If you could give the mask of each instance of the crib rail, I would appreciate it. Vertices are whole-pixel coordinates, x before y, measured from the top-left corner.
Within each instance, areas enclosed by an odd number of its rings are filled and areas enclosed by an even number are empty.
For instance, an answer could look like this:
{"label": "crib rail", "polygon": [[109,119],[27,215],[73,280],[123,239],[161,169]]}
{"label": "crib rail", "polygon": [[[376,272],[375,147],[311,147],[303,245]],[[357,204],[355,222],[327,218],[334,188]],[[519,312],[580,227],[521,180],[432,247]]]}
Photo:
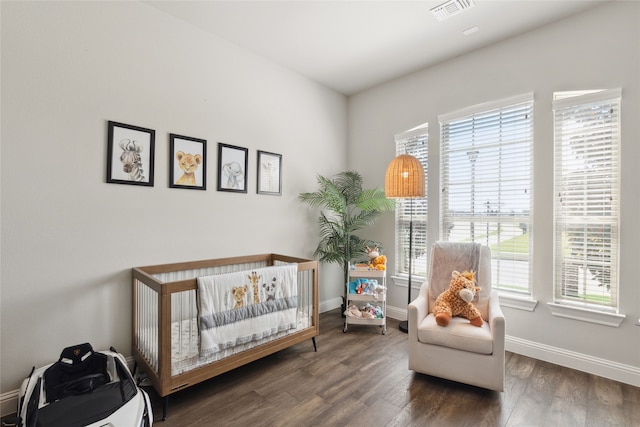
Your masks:
{"label": "crib rail", "polygon": [[[137,364],[146,372],[159,395],[165,396],[176,391],[292,345],[317,336],[319,332],[318,291],[318,261],[273,254],[256,255],[132,268],[133,288],[133,354]],[[298,315],[299,327],[297,331],[279,339],[201,366],[193,364],[199,359],[199,339],[197,325],[197,277],[215,274],[248,270],[291,262],[298,263]]]}

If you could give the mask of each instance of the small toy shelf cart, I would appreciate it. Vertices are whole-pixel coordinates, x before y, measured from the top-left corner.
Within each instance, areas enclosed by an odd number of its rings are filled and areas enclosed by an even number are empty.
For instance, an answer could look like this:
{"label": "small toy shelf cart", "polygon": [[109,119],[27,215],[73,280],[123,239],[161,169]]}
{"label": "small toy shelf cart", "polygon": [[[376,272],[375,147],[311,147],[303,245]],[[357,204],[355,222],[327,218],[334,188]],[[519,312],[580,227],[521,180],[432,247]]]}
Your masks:
{"label": "small toy shelf cart", "polygon": [[[366,305],[377,306],[382,312],[382,318],[351,317],[348,313],[345,317],[345,322],[343,332],[346,333],[349,324],[362,325],[377,325],[381,327],[382,335],[386,334],[386,271],[382,270],[369,270],[349,269],[349,280],[346,285],[346,296],[347,294],[346,306],[354,305],[361,307]],[[358,294],[359,293],[350,293],[350,282],[359,278],[377,280],[379,289],[375,291]]]}

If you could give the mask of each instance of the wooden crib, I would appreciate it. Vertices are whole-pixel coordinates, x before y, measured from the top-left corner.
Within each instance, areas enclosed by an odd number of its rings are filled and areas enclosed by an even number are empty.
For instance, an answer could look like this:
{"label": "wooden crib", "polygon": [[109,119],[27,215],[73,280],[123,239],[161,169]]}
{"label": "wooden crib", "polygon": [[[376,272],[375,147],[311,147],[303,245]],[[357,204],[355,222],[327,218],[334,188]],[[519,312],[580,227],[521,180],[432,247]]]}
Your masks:
{"label": "wooden crib", "polygon": [[[136,367],[144,371],[159,395],[164,398],[163,419],[166,419],[168,395],[311,338],[316,351],[315,338],[319,333],[318,292],[318,261],[273,254],[256,255],[138,267],[132,269],[133,289],[133,317],[132,346]],[[279,265],[296,262],[298,292],[297,327],[255,343],[251,343],[223,352],[204,360],[200,357],[199,350],[197,291],[197,277],[234,272]]]}

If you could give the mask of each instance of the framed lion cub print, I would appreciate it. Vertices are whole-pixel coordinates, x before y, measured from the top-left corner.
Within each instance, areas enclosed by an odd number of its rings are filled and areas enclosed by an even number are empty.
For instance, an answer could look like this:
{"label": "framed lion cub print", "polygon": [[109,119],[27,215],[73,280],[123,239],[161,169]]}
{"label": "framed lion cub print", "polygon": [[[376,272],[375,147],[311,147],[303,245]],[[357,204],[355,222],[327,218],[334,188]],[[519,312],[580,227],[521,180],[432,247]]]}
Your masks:
{"label": "framed lion cub print", "polygon": [[206,140],[173,134],[170,134],[170,178],[169,187],[176,188],[206,190]]}

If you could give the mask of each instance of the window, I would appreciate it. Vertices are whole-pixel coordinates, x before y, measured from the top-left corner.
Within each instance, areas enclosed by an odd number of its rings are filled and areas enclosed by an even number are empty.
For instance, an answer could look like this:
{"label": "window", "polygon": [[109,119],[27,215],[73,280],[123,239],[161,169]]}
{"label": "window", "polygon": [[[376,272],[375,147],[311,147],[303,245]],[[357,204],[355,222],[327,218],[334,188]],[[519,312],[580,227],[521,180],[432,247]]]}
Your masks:
{"label": "window", "polygon": [[617,310],[617,294],[619,212],[620,150],[620,111],[621,89],[569,94],[559,93],[554,95],[554,136],[555,152],[554,171],[555,175],[554,198],[554,234],[555,248],[554,285],[556,302],[575,303],[606,311]]}
{"label": "window", "polygon": [[[426,277],[427,267],[426,263],[427,229],[427,197],[415,199],[397,199],[395,212],[396,264],[397,274],[408,274],[409,262],[410,221],[413,221],[412,266],[412,275]],[[425,174],[425,188],[427,184],[428,126],[426,123],[411,130],[395,135],[396,155],[407,154],[414,156],[422,163]]]}
{"label": "window", "polygon": [[530,295],[532,240],[532,203],[533,93],[484,104],[440,116],[441,134],[441,214],[440,235],[443,240],[458,242],[468,241],[481,243],[490,247],[492,254],[492,286],[498,289]]}

